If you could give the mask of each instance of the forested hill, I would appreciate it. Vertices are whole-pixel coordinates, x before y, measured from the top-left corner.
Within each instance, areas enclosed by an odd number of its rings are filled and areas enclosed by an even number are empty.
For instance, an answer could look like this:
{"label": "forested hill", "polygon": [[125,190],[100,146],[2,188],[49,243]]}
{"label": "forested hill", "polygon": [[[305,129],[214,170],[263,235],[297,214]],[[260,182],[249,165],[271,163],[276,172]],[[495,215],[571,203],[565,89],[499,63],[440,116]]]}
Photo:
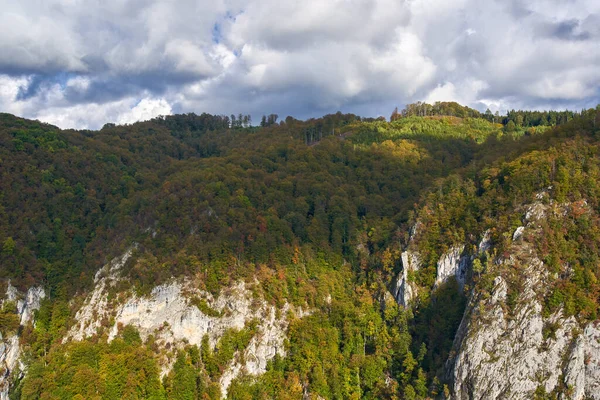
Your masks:
{"label": "forested hill", "polygon": [[[445,367],[468,299],[489,288],[495,276],[490,266],[495,257],[508,256],[521,209],[543,190],[557,203],[584,201],[592,216],[548,228],[536,243],[548,257],[543,261],[557,273],[543,306],[548,313],[563,309],[582,323],[597,319],[600,270],[598,249],[600,198],[598,149],[600,110],[557,113],[511,112],[504,116],[478,112],[453,103],[417,104],[393,113],[391,122],[339,113],[305,121],[270,115],[259,128],[250,126],[247,119],[192,114],[168,116],[124,126],[108,124],[98,131],[61,130],[53,126],[0,113],[0,285],[24,292],[39,285],[45,292],[35,326],[15,320],[15,302],[3,302],[0,331],[4,338],[19,333],[29,373],[13,375],[10,395],[16,398],[65,398],[98,396],[104,398],[220,398],[230,361],[250,344],[259,322],[226,333],[215,346],[179,343],[176,352],[115,323],[116,314],[106,316],[94,337],[75,342],[67,340],[86,295],[98,286],[97,270],[135,244],[133,255],[118,273],[127,278],[111,288],[110,301],[123,302],[129,292],[143,299],[159,285],[192,278],[195,288],[216,297],[240,282],[259,285],[253,294],[279,309],[289,305],[311,310],[303,319],[290,318],[284,357],[275,357],[260,377],[240,374],[226,391],[230,398],[302,398],[303,393],[328,398],[421,398],[450,395],[453,388]],[[452,280],[440,286],[440,258],[460,243],[469,265],[459,284]],[[420,267],[406,275],[418,297],[409,305],[399,300],[394,289],[407,267],[402,260],[407,248],[419,254]],[[483,232],[489,232],[490,248],[486,255],[475,253]],[[205,316],[224,316],[207,305],[208,300],[193,300]],[[107,338],[112,325],[121,336],[109,345]],[[572,266],[573,275],[558,273],[565,262]],[[137,354],[138,365],[116,355]],[[87,378],[76,374],[85,363]],[[172,368],[159,377],[164,364]]]}
{"label": "forested hill", "polygon": [[[21,287],[41,282],[53,289],[64,286],[70,294],[83,289],[108,256],[120,252],[127,242],[142,241],[148,228],[158,231],[159,244],[146,243],[168,257],[180,250],[184,242],[203,263],[227,262],[233,256],[252,262],[267,262],[277,254],[289,252],[294,245],[309,245],[355,260],[359,233],[369,225],[388,224],[381,229],[378,247],[386,247],[394,230],[390,226],[404,223],[413,204],[419,199],[420,191],[434,180],[466,165],[476,156],[478,144],[491,135],[503,141],[500,126],[476,119],[461,120],[456,118],[431,119],[412,117],[390,124],[379,121],[363,123],[357,116],[337,114],[305,122],[290,119],[272,126],[229,129],[229,119],[205,114],[170,116],[126,126],[107,125],[100,131],[62,131],[55,127],[3,114],[0,121],[2,208],[0,240],[3,244],[1,275]],[[279,262],[289,259],[287,254],[281,254]]]}
{"label": "forested hill", "polygon": [[[479,159],[504,155],[508,148],[518,149],[517,138],[537,132],[525,127],[515,130],[477,118],[411,116],[388,123],[380,121],[362,122],[359,116],[338,114],[304,122],[290,118],[268,127],[229,128],[230,118],[205,114],[169,116],[125,126],[106,125],[101,131],[62,131],[52,126],[4,114],[0,115],[1,201],[0,240],[4,246],[2,276],[23,287],[41,281],[53,288],[68,282],[69,291],[82,289],[109,254],[116,254],[120,243],[136,240],[150,227],[159,231],[164,241],[159,246],[167,254],[174,250],[167,244],[189,239],[191,230],[199,237],[193,240],[220,249],[194,249],[206,263],[236,255],[253,262],[266,262],[273,253],[297,244],[312,244],[348,258],[355,258],[357,239],[365,224],[402,226],[421,194],[437,178],[451,174]],[[378,246],[385,247],[394,229],[388,227],[379,230],[382,237]],[[257,219],[264,219],[271,229],[258,230]],[[306,147],[319,141],[319,147]]]}

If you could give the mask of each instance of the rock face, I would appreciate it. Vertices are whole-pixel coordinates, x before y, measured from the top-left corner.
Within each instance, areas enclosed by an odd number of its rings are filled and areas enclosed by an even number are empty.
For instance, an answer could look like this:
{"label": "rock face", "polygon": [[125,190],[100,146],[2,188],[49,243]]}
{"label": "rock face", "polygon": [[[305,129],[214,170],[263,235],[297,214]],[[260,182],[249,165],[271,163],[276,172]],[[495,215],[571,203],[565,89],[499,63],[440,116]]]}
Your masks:
{"label": "rock face", "polygon": [[468,269],[470,261],[470,257],[462,255],[465,245],[453,247],[446,253],[441,256],[437,264],[437,275],[434,287],[438,287],[443,283],[447,282],[450,277],[455,277],[461,290],[465,283]]}
{"label": "rock face", "polygon": [[[453,398],[462,399],[532,399],[535,393],[554,393],[565,399],[600,399],[600,328],[595,324],[588,324],[583,330],[573,316],[566,318],[561,310],[547,317],[542,316],[542,301],[549,287],[550,277],[546,267],[528,243],[520,241],[512,243],[509,259],[499,260],[496,268],[500,271],[508,271],[507,267],[520,271],[517,288],[511,288],[503,273],[498,272],[490,292],[482,292],[471,298],[455,340],[455,357],[448,361],[449,380],[453,383]],[[509,302],[510,290],[517,298]]]}
{"label": "rock face", "polygon": [[[19,336],[15,333],[4,339],[0,332],[0,400],[8,400],[8,393],[10,388],[10,384],[15,377],[14,373],[18,370],[21,375],[25,372],[26,366],[20,361],[21,351],[21,347],[19,341]],[[30,322],[33,322],[33,314],[35,310],[39,310],[41,301],[45,298],[45,293],[42,287],[32,287],[23,295],[18,292],[9,282],[5,301],[14,302],[16,303],[17,312],[20,319],[20,325],[23,326]]]}
{"label": "rock face", "polygon": [[[236,353],[233,360],[221,378],[220,384],[224,395],[232,381],[243,372],[252,375],[259,375],[266,372],[267,362],[272,359],[277,355],[284,356],[285,354],[284,344],[287,327],[287,320],[276,317],[276,311],[274,307],[270,307],[267,315],[260,325],[258,334],[252,338],[248,346],[242,354]],[[285,314],[289,309],[289,306],[285,306],[281,313]]]}
{"label": "rock face", "polygon": [[0,334],[0,400],[7,400],[9,399],[8,395],[11,381],[14,377],[15,368],[19,366],[21,370],[23,366],[19,362],[21,350],[19,342],[19,338],[17,335],[13,335],[4,341]]}
{"label": "rock face", "polygon": [[[120,304],[108,301],[109,291],[119,280],[118,271],[131,255],[132,248],[122,256],[115,259],[97,275],[95,288],[76,315],[78,323],[70,331],[65,340],[81,340],[86,337],[94,335],[110,319],[114,320],[111,326],[107,326],[109,342],[118,334],[119,326],[131,325],[137,328],[143,341],[153,334],[158,345],[163,347],[182,346],[186,343],[200,346],[205,335],[208,337],[210,345],[214,347],[228,329],[243,329],[252,320],[258,320],[257,332],[241,355],[236,353],[228,368],[223,374],[220,382],[223,396],[225,395],[232,380],[242,373],[256,375],[266,372],[266,363],[276,355],[285,356],[284,342],[288,325],[287,314],[291,312],[299,317],[306,315],[300,310],[296,310],[286,304],[280,311],[253,295],[246,284],[242,282],[225,289],[216,299],[209,293],[196,289],[191,281],[176,281],[154,288],[148,296],[141,297],[130,293]],[[170,370],[174,359],[161,360],[164,375]],[[204,303],[203,308],[196,305],[200,300]]]}
{"label": "rock face", "polygon": [[401,254],[402,270],[397,277],[395,286],[393,290],[393,294],[398,304],[404,307],[408,307],[410,303],[416,296],[416,286],[409,282],[408,277],[408,271],[417,271],[420,267],[420,259],[418,253],[410,251],[406,251]]}
{"label": "rock face", "polygon": [[[552,392],[559,384],[562,360],[568,353],[572,338],[572,331],[578,326],[574,318],[564,319],[559,312],[547,319],[542,318],[542,306],[539,302],[536,287],[545,280],[543,275],[544,267],[540,260],[534,258],[523,273],[527,277],[517,303],[517,309],[510,312],[507,306],[508,287],[506,281],[500,276],[496,277],[493,290],[489,299],[470,305],[471,309],[458,333],[463,336],[452,374],[455,398],[460,399],[479,399],[496,398],[527,399],[531,398],[540,385],[546,393]],[[552,337],[544,337],[544,330],[549,326],[557,327]]]}
{"label": "rock face", "polygon": [[[541,303],[547,294],[553,278],[532,245],[522,239],[526,231],[530,237],[541,233],[540,222],[551,212],[558,216],[564,216],[574,208],[590,213],[589,207],[584,200],[574,204],[557,204],[547,198],[546,192],[541,192],[534,203],[523,207],[523,225],[513,233],[513,241],[504,259],[496,259],[492,271],[487,272],[496,275],[491,291],[481,290],[470,299],[454,342],[454,357],[449,359],[447,366],[448,378],[453,384],[453,398],[458,399],[531,399],[536,394],[551,394],[558,398],[579,400],[588,399],[600,400],[600,327],[597,322],[582,327],[573,317],[565,317],[561,309],[549,316],[543,316]],[[456,251],[449,259],[456,260]]]}
{"label": "rock face", "polygon": [[[471,261],[471,257],[463,254],[465,245],[453,247],[440,258],[437,264],[437,276],[434,285],[434,289],[446,282],[452,277],[455,277],[461,290],[464,286]],[[408,276],[409,272],[421,269],[421,262],[419,253],[408,250],[401,254],[402,270],[399,274],[393,287],[392,293],[398,304],[407,308],[417,296],[418,287],[410,281]],[[480,244],[482,251],[489,249],[491,245],[489,232],[486,232]]]}
{"label": "rock face", "polygon": [[513,234],[513,241],[516,241],[522,237],[525,229],[525,227],[521,226],[517,228]]}
{"label": "rock face", "polygon": [[571,398],[579,400],[587,398],[596,399],[600,399],[600,327],[597,321],[596,323],[590,323],[576,340],[575,345],[570,355],[567,366],[565,370],[565,383],[572,388],[572,397],[563,396],[564,399]]}
{"label": "rock face", "polygon": [[483,234],[481,239],[478,245],[478,253],[481,254],[491,249],[492,245],[491,236],[491,234],[489,230],[488,230],[483,233]]}
{"label": "rock face", "polygon": [[102,320],[108,318],[111,308],[109,307],[108,294],[109,289],[117,284],[119,280],[119,271],[131,257],[137,245],[135,244],[122,255],[114,259],[97,272],[94,279],[95,285],[93,290],[86,300],[86,301],[76,314],[75,319],[78,323],[71,330],[63,342],[68,339],[79,340],[96,334],[98,330],[101,326]]}

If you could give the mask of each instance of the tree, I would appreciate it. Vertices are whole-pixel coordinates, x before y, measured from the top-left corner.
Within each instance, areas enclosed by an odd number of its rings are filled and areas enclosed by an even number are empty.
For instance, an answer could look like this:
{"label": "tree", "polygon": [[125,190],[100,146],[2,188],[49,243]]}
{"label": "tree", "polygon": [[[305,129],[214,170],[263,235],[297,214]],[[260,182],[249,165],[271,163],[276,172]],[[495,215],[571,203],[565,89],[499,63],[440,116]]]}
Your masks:
{"label": "tree", "polygon": [[472,266],[473,272],[477,273],[478,278],[483,271],[483,265],[480,260],[479,258],[475,258]]}
{"label": "tree", "polygon": [[523,126],[524,118],[522,114],[520,113],[519,113],[516,118],[516,125],[519,127]]}
{"label": "tree", "polygon": [[197,398],[197,391],[196,372],[193,366],[189,362],[188,358],[184,352],[180,351],[178,355],[172,371],[169,377],[170,383],[171,384],[167,391],[170,398],[184,400],[192,400]]}
{"label": "tree", "polygon": [[3,253],[8,255],[12,255],[14,252],[16,247],[16,243],[12,237],[8,237],[4,242],[2,249]]}
{"label": "tree", "polygon": [[491,122],[494,121],[494,117],[490,109],[488,107],[485,112],[485,118],[489,121]]}
{"label": "tree", "polygon": [[273,125],[277,122],[278,118],[278,115],[276,114],[270,114],[267,119],[267,125],[269,126]]}
{"label": "tree", "polygon": [[515,124],[512,120],[510,120],[505,127],[505,131],[508,132],[514,132],[518,129],[517,128]]}

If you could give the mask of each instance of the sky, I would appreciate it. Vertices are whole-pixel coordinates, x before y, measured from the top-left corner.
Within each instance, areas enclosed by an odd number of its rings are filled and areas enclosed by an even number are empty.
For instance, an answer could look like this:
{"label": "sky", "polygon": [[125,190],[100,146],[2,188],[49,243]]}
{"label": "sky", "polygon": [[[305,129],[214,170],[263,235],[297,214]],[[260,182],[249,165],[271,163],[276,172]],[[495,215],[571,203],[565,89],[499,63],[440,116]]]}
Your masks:
{"label": "sky", "polygon": [[339,111],[374,117],[390,115],[394,107],[417,101],[456,101],[483,111],[487,108],[502,113],[509,109],[579,109],[594,107],[600,102],[600,1],[592,0],[159,0],[0,0],[0,111],[51,123],[62,128],[98,129],[108,122],[123,124],[174,113],[252,114],[255,124],[264,113],[305,119]]}

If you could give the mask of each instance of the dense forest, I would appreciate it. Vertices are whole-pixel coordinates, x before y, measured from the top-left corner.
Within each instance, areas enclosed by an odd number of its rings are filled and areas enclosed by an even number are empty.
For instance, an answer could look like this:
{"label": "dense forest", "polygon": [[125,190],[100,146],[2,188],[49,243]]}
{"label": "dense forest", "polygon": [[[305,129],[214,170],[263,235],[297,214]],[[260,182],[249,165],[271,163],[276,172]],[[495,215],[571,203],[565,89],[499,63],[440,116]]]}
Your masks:
{"label": "dense forest", "polygon": [[[416,103],[392,114],[390,122],[339,113],[305,121],[270,114],[256,127],[249,116],[171,115],[129,125],[106,124],[100,131],[61,130],[53,126],[0,113],[0,281],[26,291],[31,285],[42,285],[48,293],[33,324],[19,328],[14,303],[4,302],[0,315],[0,333],[5,336],[19,329],[30,364],[25,378],[14,382],[10,398],[93,398],[212,399],[221,397],[217,381],[236,350],[248,345],[254,325],[224,334],[216,348],[191,346],[180,349],[171,371],[161,379],[157,356],[161,351],[151,339],[143,341],[135,328],[125,326],[110,344],[102,334],[79,342],[62,341],[73,322],[76,302],[92,288],[96,271],[135,242],[140,245],[122,272],[137,295],[144,296],[157,285],[183,276],[201,276],[200,288],[216,295],[234,282],[259,280],[263,297],[276,306],[287,302],[314,310],[310,316],[290,321],[285,357],[275,357],[262,376],[236,378],[227,393],[230,399],[302,398],[306,391],[326,399],[431,398],[450,395],[443,371],[470,292],[489,290],[491,275],[486,273],[495,255],[502,254],[511,242],[509,233],[519,226],[519,206],[532,201],[540,190],[547,190],[554,201],[582,204],[600,213],[600,109],[558,112],[509,111],[506,115],[484,113],[453,103]],[[544,301],[546,313],[561,307],[582,321],[596,320],[600,301],[600,221],[583,212],[568,220],[547,219],[543,239],[534,242],[548,256],[544,262],[556,272],[551,295]],[[453,281],[435,289],[436,261],[457,242],[476,248],[483,231],[490,231],[495,254],[478,255],[464,291]],[[421,255],[423,267],[410,278],[422,289],[418,302],[411,308],[401,307],[389,293],[401,268],[401,254],[411,242]],[[558,273],[565,262],[572,268],[573,274]]]}

